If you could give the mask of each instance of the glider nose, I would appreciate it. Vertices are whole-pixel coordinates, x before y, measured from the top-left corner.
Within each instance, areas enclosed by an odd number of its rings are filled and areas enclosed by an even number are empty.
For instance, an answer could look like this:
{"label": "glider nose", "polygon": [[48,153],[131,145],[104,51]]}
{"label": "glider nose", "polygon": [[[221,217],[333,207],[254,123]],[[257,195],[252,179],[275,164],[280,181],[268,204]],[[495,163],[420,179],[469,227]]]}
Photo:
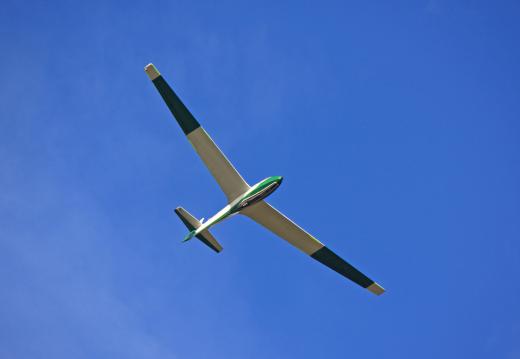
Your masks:
{"label": "glider nose", "polygon": [[274,178],[276,183],[277,182],[280,186],[283,180],[283,177],[281,176],[275,176]]}

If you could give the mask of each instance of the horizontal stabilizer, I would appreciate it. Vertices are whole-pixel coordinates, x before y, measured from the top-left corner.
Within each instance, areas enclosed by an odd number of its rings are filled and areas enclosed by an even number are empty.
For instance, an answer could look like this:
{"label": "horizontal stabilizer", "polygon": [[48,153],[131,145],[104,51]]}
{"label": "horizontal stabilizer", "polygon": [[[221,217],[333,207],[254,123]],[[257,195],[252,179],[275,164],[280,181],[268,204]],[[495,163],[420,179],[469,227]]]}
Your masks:
{"label": "horizontal stabilizer", "polygon": [[196,229],[201,226],[201,223],[187,211],[181,207],[175,208],[175,212],[181,220],[186,226],[190,231],[190,232],[183,241],[186,241],[190,239],[194,236],[213,250],[218,253],[222,250],[222,247],[214,237],[209,231],[210,230],[205,230],[200,233],[196,235],[195,234]]}

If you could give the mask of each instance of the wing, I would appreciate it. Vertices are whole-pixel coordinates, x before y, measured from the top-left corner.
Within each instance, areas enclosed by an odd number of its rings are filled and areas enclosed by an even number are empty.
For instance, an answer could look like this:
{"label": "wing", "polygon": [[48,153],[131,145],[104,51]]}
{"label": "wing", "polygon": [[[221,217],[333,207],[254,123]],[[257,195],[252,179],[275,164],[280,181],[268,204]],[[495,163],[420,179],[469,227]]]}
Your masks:
{"label": "wing", "polygon": [[145,67],[145,71],[153,83],[177,121],[190,142],[221,188],[225,194],[229,202],[231,202],[250,188],[249,186],[206,132],[185,106],[153,64],[150,64]]}
{"label": "wing", "polygon": [[263,201],[250,207],[245,208],[242,213],[299,249],[313,258],[366,289],[377,295],[383,294],[384,290],[380,285],[376,283],[333,252],[315,238],[285,216],[266,202]]}

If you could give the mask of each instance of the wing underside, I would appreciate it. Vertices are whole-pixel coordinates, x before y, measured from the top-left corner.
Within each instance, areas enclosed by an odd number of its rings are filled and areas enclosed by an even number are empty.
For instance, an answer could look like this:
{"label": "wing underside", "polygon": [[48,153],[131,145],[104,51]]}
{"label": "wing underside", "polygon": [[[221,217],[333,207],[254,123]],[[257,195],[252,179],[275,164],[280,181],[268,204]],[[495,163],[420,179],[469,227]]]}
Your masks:
{"label": "wing underside", "polygon": [[[151,80],[197,153],[219,185],[230,203],[240,195],[246,192],[250,187],[182,102],[153,64],[145,66],[145,71]],[[383,288],[333,252],[312,236],[281,213],[264,201],[245,209],[241,212],[313,258],[361,286],[378,295],[384,292]]]}
{"label": "wing underside", "polygon": [[264,201],[247,208],[241,212],[245,215],[272,232],[321,263],[373,293],[380,296],[385,290],[378,284],[365,275],[353,266],[344,260],[288,218],[266,202]]}
{"label": "wing underside", "polygon": [[229,202],[231,202],[250,188],[247,183],[233,166],[207,133],[182,102],[153,64],[150,64],[145,67],[145,71],[151,80],[197,153],[219,185],[226,196]]}

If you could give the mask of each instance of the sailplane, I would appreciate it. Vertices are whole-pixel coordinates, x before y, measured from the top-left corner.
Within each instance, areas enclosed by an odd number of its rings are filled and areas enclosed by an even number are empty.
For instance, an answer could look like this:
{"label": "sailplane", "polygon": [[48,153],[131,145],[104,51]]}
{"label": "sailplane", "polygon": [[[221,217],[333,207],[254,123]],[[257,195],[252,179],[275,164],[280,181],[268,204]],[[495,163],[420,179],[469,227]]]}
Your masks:
{"label": "sailplane", "polygon": [[251,186],[242,177],[168,84],[161,74],[153,64],[145,66],[145,72],[153,83],[189,141],[224,193],[227,198],[228,203],[223,209],[207,220],[198,220],[182,207],[176,207],[175,212],[190,232],[182,241],[187,241],[195,237],[217,253],[221,251],[222,247],[209,230],[213,226],[237,214],[242,214],[266,228],[306,254],[364,288],[377,295],[384,293],[384,288],[344,260],[323,244],[264,200],[281,185],[283,178],[279,176],[271,176]]}

